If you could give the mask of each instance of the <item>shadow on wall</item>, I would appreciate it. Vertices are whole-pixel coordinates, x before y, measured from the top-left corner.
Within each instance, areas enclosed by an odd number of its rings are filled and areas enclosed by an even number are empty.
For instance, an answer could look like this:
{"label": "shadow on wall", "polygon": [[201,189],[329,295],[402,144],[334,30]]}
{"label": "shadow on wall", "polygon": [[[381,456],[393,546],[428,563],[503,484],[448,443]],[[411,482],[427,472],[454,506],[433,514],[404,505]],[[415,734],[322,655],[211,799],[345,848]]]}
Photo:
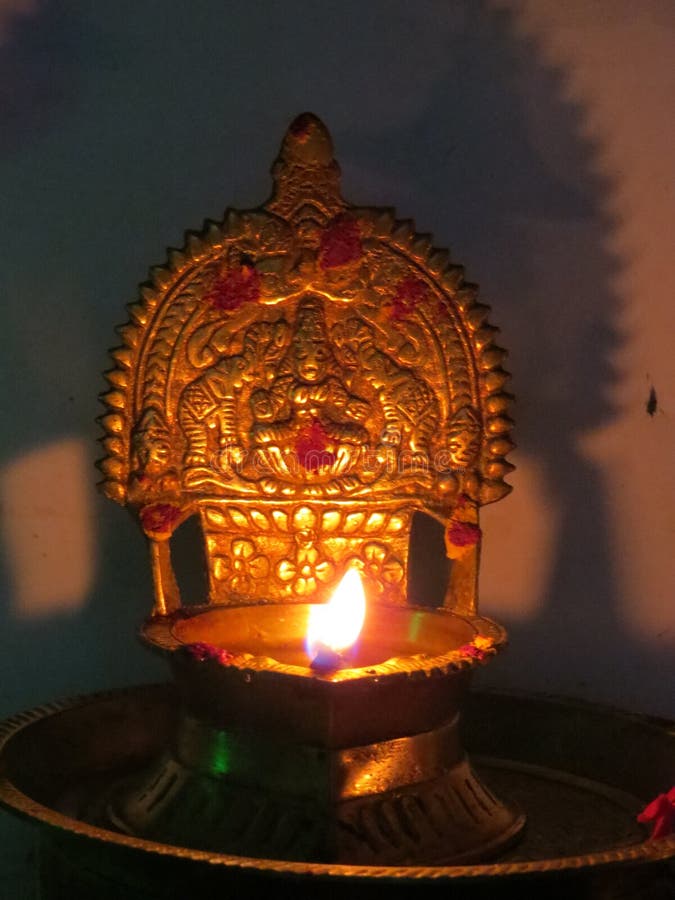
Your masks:
{"label": "shadow on wall", "polygon": [[[583,692],[587,672],[590,694],[616,696],[618,677],[654,684],[667,660],[654,659],[625,632],[617,618],[607,531],[607,507],[599,474],[577,451],[580,435],[613,419],[610,392],[617,377],[610,363],[621,341],[615,329],[619,301],[612,291],[618,263],[607,251],[609,185],[594,173],[594,148],[582,139],[584,112],[565,101],[563,76],[540,63],[537,48],[518,37],[510,15],[474,0],[432,2],[413,8],[406,2],[343,3],[319,13],[302,4],[203,3],[197,12],[177,7],[167,23],[153,20],[153,6],[126,2],[78,9],[45,2],[18,23],[1,48],[3,83],[20,85],[0,124],[0,175],[8,183],[8,200],[0,225],[9,252],[0,287],[6,288],[8,345],[3,381],[17,420],[1,449],[4,467],[45,445],[75,436],[96,454],[95,396],[106,364],[103,351],[146,264],[162,260],[162,248],[226,204],[249,206],[265,197],[264,176],[289,119],[305,108],[314,109],[332,129],[344,172],[345,195],[358,204],[391,204],[433,232],[442,246],[455,236],[454,255],[483,286],[512,357],[520,451],[539,465],[558,527],[545,590],[532,618],[510,622],[514,652],[492,674],[508,683]],[[96,520],[96,568],[83,605],[70,599],[62,610],[39,618],[5,601],[0,610],[8,710],[68,691],[155,677],[160,673],[130,638],[150,604],[150,577],[141,541],[113,506],[98,499],[86,514]],[[4,547],[8,582],[16,584],[17,548],[9,538]],[[415,549],[419,567],[430,571],[422,540]],[[40,242],[26,240],[39,210]],[[63,516],[59,528],[75,531],[82,526]]]}
{"label": "shadow on wall", "polygon": [[[373,138],[370,157],[360,159],[364,169],[377,166],[378,147],[386,146],[394,178],[400,175],[419,224],[433,222],[434,234],[455,235],[453,257],[481,282],[511,357],[518,455],[542,482],[536,521],[511,523],[520,538],[546,533],[545,579],[538,597],[521,597],[529,613],[500,614],[510,630],[510,656],[482,674],[483,683],[495,687],[519,687],[607,699],[639,707],[649,691],[656,705],[668,706],[673,660],[665,648],[657,652],[630,634],[617,614],[615,572],[609,542],[609,509],[600,470],[581,453],[582,437],[614,419],[617,374],[613,363],[624,339],[617,328],[621,302],[614,289],[622,263],[609,250],[613,223],[608,211],[613,184],[598,174],[597,147],[584,138],[584,110],[565,99],[565,74],[542,63],[536,44],[516,36],[514,17],[509,12],[488,12],[485,4],[465,5],[463,40],[448,53],[454,63],[414,123]],[[437,556],[443,541],[430,523],[417,532],[417,573],[426,580],[425,595],[442,576]],[[513,572],[527,552],[510,559],[501,557],[498,578],[515,579],[535,591],[527,574]],[[499,541],[499,533],[489,533],[488,540]]]}

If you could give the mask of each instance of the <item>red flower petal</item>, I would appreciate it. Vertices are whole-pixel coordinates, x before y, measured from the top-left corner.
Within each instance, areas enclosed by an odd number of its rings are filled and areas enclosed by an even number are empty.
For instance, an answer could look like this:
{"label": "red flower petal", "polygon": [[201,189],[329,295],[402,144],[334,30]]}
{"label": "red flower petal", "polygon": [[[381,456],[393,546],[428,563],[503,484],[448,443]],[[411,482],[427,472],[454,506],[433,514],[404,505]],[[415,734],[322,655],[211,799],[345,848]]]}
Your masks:
{"label": "red flower petal", "polygon": [[341,215],[332,221],[325,229],[322,235],[319,253],[319,265],[323,270],[344,266],[361,258],[363,252],[358,222],[349,216]]}
{"label": "red flower petal", "polygon": [[462,655],[480,660],[484,660],[488,656],[488,652],[477,647],[472,643],[463,644],[459,649],[459,651]]}
{"label": "red flower petal", "polygon": [[661,794],[651,801],[637,817],[637,821],[644,824],[653,823],[650,839],[654,840],[666,837],[675,832],[675,786],[666,793]]}
{"label": "red flower petal", "polygon": [[195,659],[200,662],[211,660],[216,660],[220,665],[228,665],[234,657],[229,651],[217,647],[206,642],[195,642],[190,644],[185,645],[185,651]]}
{"label": "red flower petal", "polygon": [[196,642],[185,646],[185,651],[191,656],[200,662],[209,659],[212,655],[211,651],[213,648],[209,644],[202,642]]}
{"label": "red flower petal", "polygon": [[204,300],[220,310],[234,310],[246,303],[258,301],[260,294],[260,277],[253,265],[243,265],[238,269],[232,269],[218,277],[204,296]]}

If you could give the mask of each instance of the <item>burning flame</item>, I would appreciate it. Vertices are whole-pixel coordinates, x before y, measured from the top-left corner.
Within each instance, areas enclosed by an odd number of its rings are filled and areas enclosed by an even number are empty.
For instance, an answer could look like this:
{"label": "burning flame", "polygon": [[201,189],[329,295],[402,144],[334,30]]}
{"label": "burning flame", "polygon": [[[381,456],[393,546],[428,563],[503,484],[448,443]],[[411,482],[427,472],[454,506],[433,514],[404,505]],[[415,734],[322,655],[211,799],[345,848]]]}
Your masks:
{"label": "burning flame", "polygon": [[359,636],[365,618],[366,606],[365,595],[360,575],[356,568],[348,568],[328,603],[310,606],[306,642],[307,653],[313,660],[321,649],[327,649],[339,654],[352,646]]}

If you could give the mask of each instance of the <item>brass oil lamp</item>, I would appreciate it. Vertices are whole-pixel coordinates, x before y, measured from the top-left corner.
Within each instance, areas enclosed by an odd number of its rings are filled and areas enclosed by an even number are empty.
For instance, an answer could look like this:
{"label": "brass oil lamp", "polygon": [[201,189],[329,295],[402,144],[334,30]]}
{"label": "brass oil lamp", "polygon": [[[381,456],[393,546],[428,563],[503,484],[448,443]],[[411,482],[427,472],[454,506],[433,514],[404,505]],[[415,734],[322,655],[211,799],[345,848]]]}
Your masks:
{"label": "brass oil lamp", "polygon": [[[358,208],[342,200],[330,136],[317,117],[305,113],[291,124],[273,169],[274,195],[258,210],[228,212],[224,222],[187,237],[186,247],[155,271],[131,310],[107,381],[102,489],[108,497],[137,511],[150,548],[155,591],[154,609],[141,630],[144,641],[167,655],[183,702],[179,725],[164,754],[142,775],[118,785],[106,805],[107,824],[129,834],[194,848],[268,858],[378,865],[448,864],[490,858],[516,840],[524,825],[524,814],[501,803],[471,769],[458,735],[460,707],[473,670],[504,646],[505,630],[478,614],[479,508],[506,495],[511,422],[502,351],[462,269],[388,209]],[[422,608],[407,601],[410,524],[416,511],[442,522],[452,566],[447,591]],[[208,576],[207,598],[181,597],[170,559],[174,530],[194,515],[201,525]]]}

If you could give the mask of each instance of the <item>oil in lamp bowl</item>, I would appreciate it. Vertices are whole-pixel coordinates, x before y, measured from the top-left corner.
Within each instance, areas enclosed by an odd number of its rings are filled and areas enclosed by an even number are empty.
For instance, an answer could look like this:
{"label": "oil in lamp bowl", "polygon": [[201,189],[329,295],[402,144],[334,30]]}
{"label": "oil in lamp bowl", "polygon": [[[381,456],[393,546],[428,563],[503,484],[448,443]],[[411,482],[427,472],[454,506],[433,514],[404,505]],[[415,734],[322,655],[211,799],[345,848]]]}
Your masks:
{"label": "oil in lamp bowl", "polygon": [[[341,667],[325,671],[313,669],[305,647],[305,635],[311,604],[295,603],[185,609],[167,619],[149,620],[143,631],[144,639],[169,653],[172,668],[188,710],[198,718],[216,726],[243,728],[281,736],[287,741],[313,743],[327,747],[356,746],[432,730],[456,716],[472,668],[479,659],[464,652],[479,635],[500,648],[506,640],[504,630],[486,618],[460,616],[446,610],[370,604],[363,628],[354,646],[344,654]],[[224,666],[215,658],[201,661],[190,650],[196,645],[207,645],[226,651],[230,658]]]}

